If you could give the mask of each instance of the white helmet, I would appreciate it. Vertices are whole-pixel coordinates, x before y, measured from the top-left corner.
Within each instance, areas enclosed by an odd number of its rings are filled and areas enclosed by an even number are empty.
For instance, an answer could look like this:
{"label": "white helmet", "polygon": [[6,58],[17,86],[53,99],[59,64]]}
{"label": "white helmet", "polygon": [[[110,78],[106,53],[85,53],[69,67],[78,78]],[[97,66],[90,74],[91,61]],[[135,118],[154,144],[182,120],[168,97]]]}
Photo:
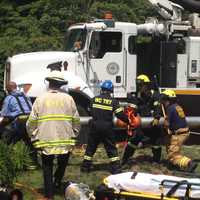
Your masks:
{"label": "white helmet", "polygon": [[64,77],[63,73],[60,71],[55,70],[51,71],[47,77],[44,79],[48,81],[54,80],[52,81],[57,81],[64,84],[67,84],[68,82]]}

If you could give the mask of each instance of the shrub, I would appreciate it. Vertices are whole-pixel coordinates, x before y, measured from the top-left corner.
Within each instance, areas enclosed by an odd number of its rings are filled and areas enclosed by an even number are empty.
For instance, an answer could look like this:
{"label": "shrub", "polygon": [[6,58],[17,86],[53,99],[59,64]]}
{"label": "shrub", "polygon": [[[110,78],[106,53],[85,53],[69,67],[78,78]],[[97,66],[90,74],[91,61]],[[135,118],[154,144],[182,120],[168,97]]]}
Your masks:
{"label": "shrub", "polygon": [[30,164],[31,160],[29,154],[29,150],[27,146],[22,142],[19,142],[14,145],[8,145],[3,141],[1,139],[0,144],[0,181],[1,185],[3,185],[7,187],[11,187],[19,174],[24,171],[25,168]]}

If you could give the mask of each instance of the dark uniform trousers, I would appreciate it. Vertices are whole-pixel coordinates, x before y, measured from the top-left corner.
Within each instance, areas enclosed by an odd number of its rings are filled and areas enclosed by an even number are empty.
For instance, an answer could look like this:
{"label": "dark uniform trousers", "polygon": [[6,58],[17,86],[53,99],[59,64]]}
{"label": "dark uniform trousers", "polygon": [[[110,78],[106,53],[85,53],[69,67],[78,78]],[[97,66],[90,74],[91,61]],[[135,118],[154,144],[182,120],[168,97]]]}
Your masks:
{"label": "dark uniform trousers", "polygon": [[100,121],[92,121],[90,125],[90,133],[88,141],[88,143],[85,154],[84,159],[82,166],[84,169],[84,167],[90,169],[92,162],[92,158],[96,151],[99,144],[102,143],[103,143],[104,146],[107,154],[109,158],[111,166],[111,173],[115,174],[121,171],[120,167],[120,163],[116,146],[115,139],[115,135],[113,130],[113,126],[110,122]]}
{"label": "dark uniform trousers", "polygon": [[67,166],[70,155],[70,153],[66,154],[57,155],[57,168],[54,174],[54,181],[52,176],[53,172],[53,163],[55,156],[56,155],[48,155],[42,154],[42,164],[44,180],[44,186],[45,190],[44,192],[46,197],[51,198],[52,198],[54,193],[54,189],[56,189],[56,187],[60,187],[61,185],[61,181],[64,175],[66,166]]}
{"label": "dark uniform trousers", "polygon": [[[163,132],[160,126],[155,126],[151,125],[147,128],[142,128],[140,127],[135,130],[135,134],[131,137],[128,138],[128,143],[125,149],[124,154],[122,160],[122,165],[128,162],[129,158],[133,155],[135,151],[140,145],[140,142],[143,146],[147,146],[151,145],[152,149],[153,159],[153,161],[158,162],[160,161],[162,148],[161,147],[161,141],[163,137]],[[130,96],[129,102],[134,104],[138,106],[138,113],[139,113],[141,117],[151,117],[153,113],[153,118],[159,119],[161,115],[161,111],[159,101],[159,93],[155,91],[151,90],[151,91],[148,98],[136,97]]]}

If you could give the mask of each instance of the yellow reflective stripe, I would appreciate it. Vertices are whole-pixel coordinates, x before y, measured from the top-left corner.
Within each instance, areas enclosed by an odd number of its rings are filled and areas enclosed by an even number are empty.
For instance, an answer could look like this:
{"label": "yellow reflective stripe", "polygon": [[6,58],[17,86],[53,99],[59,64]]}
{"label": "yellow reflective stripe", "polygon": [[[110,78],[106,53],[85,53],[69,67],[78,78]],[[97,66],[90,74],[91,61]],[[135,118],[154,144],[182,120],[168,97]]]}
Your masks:
{"label": "yellow reflective stripe", "polygon": [[59,114],[51,114],[47,115],[43,115],[37,118],[41,119],[45,118],[58,117],[58,118],[61,117],[65,117],[72,118],[72,116],[71,115]]}
{"label": "yellow reflective stripe", "polygon": [[112,111],[113,107],[112,106],[108,106],[97,104],[93,104],[92,107],[95,108],[99,108],[100,109]]}
{"label": "yellow reflective stripe", "polygon": [[38,119],[37,122],[41,122],[52,121],[67,121],[65,120],[69,121],[72,121],[72,119],[66,118],[48,118],[46,119]]}
{"label": "yellow reflective stripe", "polygon": [[123,108],[121,107],[117,109],[113,112],[115,113],[118,113],[123,111]]}
{"label": "yellow reflective stripe", "polygon": [[48,119],[55,118],[65,118],[71,120],[72,120],[72,116],[64,115],[46,115],[38,117],[38,120]]}
{"label": "yellow reflective stripe", "polygon": [[48,143],[53,143],[66,142],[74,142],[77,140],[73,139],[69,139],[67,140],[60,140],[46,141],[37,141],[34,143],[41,143],[39,144]]}
{"label": "yellow reflective stripe", "polygon": [[72,119],[72,116],[61,114],[54,114],[50,115],[45,115],[41,116],[36,119],[31,118],[30,117],[28,121],[31,123],[43,122],[48,121],[63,121],[67,120],[68,121],[72,121],[73,117]]}
{"label": "yellow reflective stripe", "polygon": [[189,161],[190,161],[190,159],[184,156],[180,161],[180,167],[184,168],[185,167],[187,166]]}
{"label": "yellow reflective stripe", "polygon": [[182,168],[184,168],[184,162],[185,158],[184,157],[180,159],[179,166]]}
{"label": "yellow reflective stripe", "polygon": [[71,145],[75,145],[75,140],[61,140],[57,141],[38,141],[33,143],[33,144],[36,148],[49,147],[60,146]]}
{"label": "yellow reflective stripe", "polygon": [[72,119],[73,123],[80,123],[80,118],[77,118],[73,117]]}
{"label": "yellow reflective stripe", "polygon": [[28,120],[28,122],[32,123],[36,123],[37,121],[37,119],[29,117]]}
{"label": "yellow reflective stripe", "polygon": [[113,158],[109,158],[111,162],[112,162],[120,160],[119,157],[111,157]]}
{"label": "yellow reflective stripe", "polygon": [[84,157],[84,161],[85,160],[91,161],[92,159],[92,157],[85,155]]}

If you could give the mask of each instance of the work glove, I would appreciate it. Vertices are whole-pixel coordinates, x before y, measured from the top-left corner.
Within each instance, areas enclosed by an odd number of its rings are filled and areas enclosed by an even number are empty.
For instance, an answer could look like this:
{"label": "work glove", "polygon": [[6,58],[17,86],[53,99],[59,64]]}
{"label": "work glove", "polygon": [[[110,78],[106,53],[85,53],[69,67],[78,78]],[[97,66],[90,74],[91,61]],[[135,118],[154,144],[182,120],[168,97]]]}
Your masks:
{"label": "work glove", "polygon": [[151,123],[152,126],[158,126],[159,124],[159,120],[155,118],[154,118],[152,122]]}

